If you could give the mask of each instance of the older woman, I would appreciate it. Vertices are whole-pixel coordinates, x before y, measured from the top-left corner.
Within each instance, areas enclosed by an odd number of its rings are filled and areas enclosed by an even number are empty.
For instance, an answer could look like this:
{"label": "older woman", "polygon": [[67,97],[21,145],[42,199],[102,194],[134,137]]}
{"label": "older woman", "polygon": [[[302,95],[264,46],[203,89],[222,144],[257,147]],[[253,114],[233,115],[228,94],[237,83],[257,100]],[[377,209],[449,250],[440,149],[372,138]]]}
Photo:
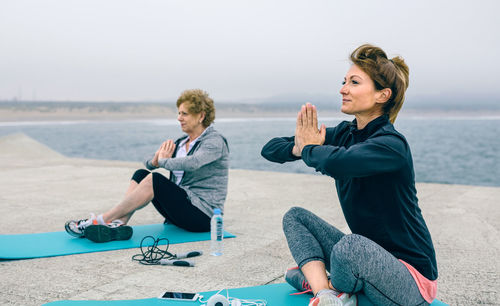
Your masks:
{"label": "older woman", "polygon": [[[132,236],[132,228],[126,225],[134,212],[152,202],[155,207],[164,218],[166,223],[171,223],[189,231],[201,232],[210,230],[210,219],[215,208],[223,209],[227,191],[229,155],[227,140],[210,125],[215,120],[215,110],[213,101],[206,92],[196,89],[184,91],[177,100],[178,114],[178,120],[185,135],[175,140],[166,140],[152,156],[145,161],[145,165],[148,170],[140,169],[134,173],[124,199],[117,205],[103,214],[93,215],[88,219],[77,221],[68,221],[65,226],[66,231],[70,234],[77,237],[85,237],[96,242],[104,242],[112,240],[126,240]],[[159,173],[148,171],[163,167],[170,171],[170,179]]]}
{"label": "older woman", "polygon": [[314,296],[309,305],[355,305],[356,296],[360,305],[366,304],[385,305],[428,305],[436,296],[437,268],[434,249],[431,237],[418,205],[415,186],[413,164],[409,146],[404,136],[395,130],[393,123],[403,103],[409,79],[409,69],[400,56],[390,60],[382,49],[369,45],[362,45],[351,54],[352,65],[345,77],[340,93],[342,97],[341,111],[356,118],[351,122],[345,121],[332,128],[318,127],[316,107],[306,104],[298,114],[295,137],[274,138],[262,148],[262,155],[270,161],[281,163],[301,159],[309,166],[324,174],[334,178],[337,192],[343,212],[352,234],[345,234],[304,208],[293,207],[283,217],[283,227],[291,253],[299,267],[287,271],[284,278],[299,290],[311,289]]}

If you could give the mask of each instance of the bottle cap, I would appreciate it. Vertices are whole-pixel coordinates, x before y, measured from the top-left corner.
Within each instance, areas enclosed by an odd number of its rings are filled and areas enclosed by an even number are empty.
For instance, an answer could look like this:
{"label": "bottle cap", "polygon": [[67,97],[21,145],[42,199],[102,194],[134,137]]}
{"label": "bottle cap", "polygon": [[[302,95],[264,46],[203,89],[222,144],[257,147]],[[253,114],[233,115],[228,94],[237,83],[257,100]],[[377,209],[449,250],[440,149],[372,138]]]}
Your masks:
{"label": "bottle cap", "polygon": [[220,215],[221,214],[221,210],[219,208],[215,208],[217,209],[214,209],[214,214],[216,215]]}

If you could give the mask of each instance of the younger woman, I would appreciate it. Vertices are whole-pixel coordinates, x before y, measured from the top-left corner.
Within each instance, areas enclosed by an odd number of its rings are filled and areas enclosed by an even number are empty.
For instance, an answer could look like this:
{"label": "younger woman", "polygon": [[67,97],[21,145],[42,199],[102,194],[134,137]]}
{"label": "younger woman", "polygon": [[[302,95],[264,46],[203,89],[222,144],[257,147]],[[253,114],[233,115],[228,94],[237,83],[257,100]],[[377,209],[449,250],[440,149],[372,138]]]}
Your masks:
{"label": "younger woman", "polygon": [[[410,148],[404,136],[395,130],[393,124],[402,105],[409,80],[409,69],[401,57],[389,59],[382,49],[369,45],[362,45],[351,54],[352,65],[346,74],[340,93],[342,97],[341,111],[356,118],[350,122],[345,121],[332,128],[318,127],[316,107],[306,104],[298,114],[295,136],[274,138],[263,147],[262,156],[271,161],[281,163],[302,159],[309,166],[324,174],[334,178],[337,192],[343,212],[352,234],[345,234],[306,209],[295,207],[289,210],[283,218],[283,227],[290,250],[300,269],[290,269],[284,277],[291,283],[305,284],[315,293],[310,305],[342,305],[358,297],[359,304],[390,305],[429,305],[436,296],[437,265],[432,240],[420,210],[416,194],[413,164]],[[330,281],[327,276],[327,270],[330,274]]]}

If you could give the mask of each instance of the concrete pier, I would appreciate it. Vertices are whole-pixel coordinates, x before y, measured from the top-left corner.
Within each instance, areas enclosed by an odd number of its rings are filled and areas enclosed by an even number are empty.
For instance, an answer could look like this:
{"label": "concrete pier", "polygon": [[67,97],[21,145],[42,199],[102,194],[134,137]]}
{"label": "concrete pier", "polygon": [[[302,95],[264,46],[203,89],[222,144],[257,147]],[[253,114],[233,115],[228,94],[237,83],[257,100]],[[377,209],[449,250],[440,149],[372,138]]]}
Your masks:
{"label": "concrete pier", "polygon": [[[196,259],[196,266],[192,268],[165,266],[143,266],[131,260],[132,255],[139,253],[139,249],[133,249],[25,260],[0,261],[0,305],[40,305],[47,302],[65,299],[90,299],[105,300],[151,298],[166,290],[193,291],[205,291],[282,282],[284,271],[295,264],[289,253],[281,227],[281,217],[292,205],[305,207],[348,232],[336,194],[333,179],[323,176],[232,169],[229,178],[229,191],[225,209],[225,228],[238,236],[224,241],[225,254],[220,257],[204,255]],[[67,158],[21,133],[0,138],[0,234],[10,234],[61,231],[66,220],[85,218],[92,212],[101,212],[116,204],[123,196],[131,175],[142,164],[131,162],[109,161]],[[438,298],[451,305],[500,305],[500,188],[471,186],[418,183],[417,188],[421,207],[435,244],[439,271]],[[162,217],[150,205],[132,216],[131,225],[162,223]],[[171,245],[169,250],[175,253],[199,249],[208,254],[209,241]]]}

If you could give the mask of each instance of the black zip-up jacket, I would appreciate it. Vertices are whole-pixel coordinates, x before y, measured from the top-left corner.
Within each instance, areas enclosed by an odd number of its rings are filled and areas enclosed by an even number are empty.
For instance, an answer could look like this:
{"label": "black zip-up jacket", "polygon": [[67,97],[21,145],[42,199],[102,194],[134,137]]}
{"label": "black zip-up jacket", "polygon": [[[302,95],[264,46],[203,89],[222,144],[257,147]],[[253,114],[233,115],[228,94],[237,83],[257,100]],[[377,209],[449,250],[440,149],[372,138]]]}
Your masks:
{"label": "black zip-up jacket", "polygon": [[[389,121],[385,115],[372,120],[362,131],[357,129],[356,120],[349,122],[345,121],[333,128],[326,128],[325,144],[321,145],[306,145],[301,152],[303,162],[319,171],[334,178],[340,203],[346,220],[352,232],[366,237],[377,243],[396,257],[410,264],[429,280],[435,280],[438,275],[434,249],[431,237],[418,205],[416,193],[413,163],[409,146],[404,136],[397,132]],[[292,154],[294,143],[294,137],[279,137],[271,140],[264,146],[261,153],[263,157],[273,162],[283,163],[300,159]]]}

